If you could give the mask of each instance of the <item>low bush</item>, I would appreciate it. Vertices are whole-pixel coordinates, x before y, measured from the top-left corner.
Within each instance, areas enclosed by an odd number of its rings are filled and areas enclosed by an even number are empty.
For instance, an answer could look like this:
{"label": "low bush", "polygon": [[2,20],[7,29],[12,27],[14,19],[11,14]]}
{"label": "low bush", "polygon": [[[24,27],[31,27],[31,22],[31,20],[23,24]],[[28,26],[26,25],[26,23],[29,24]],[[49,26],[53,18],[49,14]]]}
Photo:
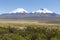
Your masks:
{"label": "low bush", "polygon": [[8,28],[2,27],[0,27],[0,40],[60,40],[60,31],[57,27],[57,29],[44,27],[28,27],[24,29],[13,28],[9,27]]}

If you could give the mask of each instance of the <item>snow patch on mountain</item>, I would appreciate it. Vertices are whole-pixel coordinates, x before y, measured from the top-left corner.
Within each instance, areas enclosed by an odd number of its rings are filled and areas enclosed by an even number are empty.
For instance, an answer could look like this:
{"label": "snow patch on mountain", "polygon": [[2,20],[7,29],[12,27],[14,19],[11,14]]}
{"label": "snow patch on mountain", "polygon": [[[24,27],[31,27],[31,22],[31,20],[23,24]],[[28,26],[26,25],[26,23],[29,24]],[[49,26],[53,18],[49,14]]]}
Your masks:
{"label": "snow patch on mountain", "polygon": [[54,13],[46,8],[43,9],[40,9],[36,11],[31,12],[33,13]]}
{"label": "snow patch on mountain", "polygon": [[28,13],[28,11],[27,11],[23,8],[18,8],[14,10],[8,13]]}

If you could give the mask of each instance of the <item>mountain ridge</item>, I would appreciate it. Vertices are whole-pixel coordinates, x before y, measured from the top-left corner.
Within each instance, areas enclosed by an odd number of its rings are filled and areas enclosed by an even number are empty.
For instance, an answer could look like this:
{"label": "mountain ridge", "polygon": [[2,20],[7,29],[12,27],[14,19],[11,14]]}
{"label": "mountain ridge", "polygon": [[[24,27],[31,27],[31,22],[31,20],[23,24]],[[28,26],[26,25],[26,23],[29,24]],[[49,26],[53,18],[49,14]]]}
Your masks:
{"label": "mountain ridge", "polygon": [[19,8],[15,9],[9,12],[10,13],[54,13],[52,11],[46,8],[42,8],[38,10],[30,12],[29,12],[23,8]]}
{"label": "mountain ridge", "polygon": [[[38,18],[51,18],[56,17],[60,17],[60,15],[47,9],[40,9],[39,11],[32,13],[31,11],[30,13],[24,9],[22,8],[17,8],[19,9],[15,9],[15,11],[8,13],[2,14],[0,15],[0,19],[20,19],[23,18],[21,19],[29,18],[33,18],[31,19]],[[41,11],[40,12],[40,10],[41,10]]]}

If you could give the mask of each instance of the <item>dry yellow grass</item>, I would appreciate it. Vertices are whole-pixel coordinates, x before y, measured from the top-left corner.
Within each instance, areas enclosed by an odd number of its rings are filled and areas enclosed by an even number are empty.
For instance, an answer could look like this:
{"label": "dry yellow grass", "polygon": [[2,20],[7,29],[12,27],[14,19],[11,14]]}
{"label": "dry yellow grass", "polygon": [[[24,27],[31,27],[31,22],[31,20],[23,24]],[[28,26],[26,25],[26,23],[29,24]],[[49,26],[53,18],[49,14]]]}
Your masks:
{"label": "dry yellow grass", "polygon": [[0,21],[0,27],[10,27],[8,26],[13,27],[18,27],[16,28],[25,27],[30,27],[28,26],[35,27],[42,27],[55,28],[59,28],[60,30],[60,24],[47,23],[43,23],[39,21],[35,21],[27,20],[23,21],[25,20],[18,20],[14,21]]}

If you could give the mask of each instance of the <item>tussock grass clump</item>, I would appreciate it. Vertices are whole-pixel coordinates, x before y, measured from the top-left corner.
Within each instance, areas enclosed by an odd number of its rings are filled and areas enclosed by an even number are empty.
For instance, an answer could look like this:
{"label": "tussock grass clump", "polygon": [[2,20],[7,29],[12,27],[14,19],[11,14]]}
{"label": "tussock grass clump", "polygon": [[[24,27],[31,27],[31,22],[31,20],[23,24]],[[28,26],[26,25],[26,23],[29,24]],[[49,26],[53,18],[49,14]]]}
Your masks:
{"label": "tussock grass clump", "polygon": [[35,21],[37,22],[33,21],[0,21],[0,40],[60,40],[60,24],[46,23],[42,23]]}
{"label": "tussock grass clump", "polygon": [[0,27],[0,39],[3,40],[59,40],[60,38],[60,30],[56,28],[57,29],[53,28],[41,27],[30,27],[30,26],[23,29],[14,28],[9,26],[8,28],[2,27]]}

